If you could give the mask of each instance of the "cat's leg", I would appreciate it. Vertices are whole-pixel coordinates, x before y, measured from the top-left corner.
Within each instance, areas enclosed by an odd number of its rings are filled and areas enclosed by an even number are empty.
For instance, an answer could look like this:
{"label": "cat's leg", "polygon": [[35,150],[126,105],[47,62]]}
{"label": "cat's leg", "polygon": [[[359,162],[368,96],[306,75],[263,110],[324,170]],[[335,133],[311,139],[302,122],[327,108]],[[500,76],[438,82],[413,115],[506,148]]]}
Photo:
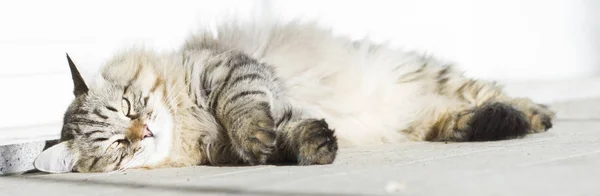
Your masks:
{"label": "cat's leg", "polygon": [[537,104],[526,98],[511,98],[503,92],[502,87],[493,82],[471,79],[464,77],[450,67],[431,67],[428,74],[428,78],[434,78],[433,83],[434,89],[432,93],[438,95],[438,102],[426,110],[421,117],[405,130],[413,139],[433,141],[475,141],[498,140],[520,137],[532,132],[542,132],[552,127],[553,112],[543,105]]}
{"label": "cat's leg", "polygon": [[251,165],[264,164],[276,148],[276,135],[272,107],[279,88],[272,68],[257,61],[244,54],[235,52],[227,52],[213,56],[205,65],[201,86],[205,89],[213,89],[208,93],[208,100],[207,107],[223,127],[231,143],[232,153],[237,154],[242,161]]}
{"label": "cat's leg", "polygon": [[425,110],[416,121],[412,122],[408,129],[403,130],[414,140],[437,141],[489,141],[515,138],[524,136],[531,127],[524,114],[517,109],[507,104],[499,102],[490,103],[482,106],[474,106],[467,104],[448,101],[453,103],[443,103],[444,101],[437,101],[442,104],[432,105],[429,109]]}
{"label": "cat's leg", "polygon": [[[482,80],[478,80],[467,78],[461,75],[456,75],[456,72],[450,67],[443,67],[439,73],[448,73],[448,75],[438,74],[437,79],[438,85],[438,90],[440,94],[456,98],[478,108],[503,107],[502,105],[510,106],[523,114],[530,125],[528,132],[542,132],[547,130],[552,127],[552,121],[555,115],[555,113],[546,106],[541,104],[537,104],[528,98],[516,98],[510,97],[504,93],[503,87],[494,82]],[[443,71],[448,68],[451,71]]]}
{"label": "cat's leg", "polygon": [[301,165],[324,164],[331,164],[335,159],[338,147],[337,143],[337,139],[334,134],[334,131],[330,129],[328,125],[324,119],[292,119],[291,111],[289,111],[277,122],[279,131],[277,135],[278,150],[276,156],[273,156],[270,161],[280,163],[284,162],[289,163],[293,163]]}

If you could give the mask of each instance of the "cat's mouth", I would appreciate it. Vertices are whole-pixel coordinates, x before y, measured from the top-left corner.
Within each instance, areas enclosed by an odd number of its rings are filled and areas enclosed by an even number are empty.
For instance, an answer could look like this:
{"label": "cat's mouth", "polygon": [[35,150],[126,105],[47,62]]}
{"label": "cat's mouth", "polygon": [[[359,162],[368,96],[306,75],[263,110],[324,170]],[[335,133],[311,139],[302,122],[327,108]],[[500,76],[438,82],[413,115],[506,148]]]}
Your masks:
{"label": "cat's mouth", "polygon": [[150,129],[147,124],[145,125],[144,126],[144,133],[143,137],[144,139],[150,137],[154,137],[154,135],[152,131]]}

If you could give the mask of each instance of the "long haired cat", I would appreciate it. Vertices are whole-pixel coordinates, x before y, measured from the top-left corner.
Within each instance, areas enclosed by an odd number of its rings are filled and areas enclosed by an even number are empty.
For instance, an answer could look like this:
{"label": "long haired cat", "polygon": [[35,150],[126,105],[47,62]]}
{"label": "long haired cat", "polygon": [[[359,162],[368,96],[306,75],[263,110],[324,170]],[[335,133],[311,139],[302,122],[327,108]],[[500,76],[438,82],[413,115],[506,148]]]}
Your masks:
{"label": "long haired cat", "polygon": [[37,169],[48,172],[104,172],[134,168],[181,167],[199,165],[295,163],[300,165],[329,164],[334,161],[338,146],[379,144],[407,141],[445,141],[456,142],[501,140],[521,137],[529,133],[543,132],[551,127],[554,113],[545,106],[533,102],[528,98],[509,98],[496,83],[468,78],[451,65],[432,58],[375,44],[366,40],[354,42],[346,38],[333,36],[329,30],[319,28],[315,23],[290,22],[286,24],[256,25],[227,24],[219,27],[217,32],[197,34],[187,41],[179,52],[159,54],[143,50],[131,50],[118,54],[103,67],[99,76],[92,82],[84,80],[79,73],[75,64],[68,58],[73,81],[75,98],[65,114],[61,142],[40,154],[34,163]]}

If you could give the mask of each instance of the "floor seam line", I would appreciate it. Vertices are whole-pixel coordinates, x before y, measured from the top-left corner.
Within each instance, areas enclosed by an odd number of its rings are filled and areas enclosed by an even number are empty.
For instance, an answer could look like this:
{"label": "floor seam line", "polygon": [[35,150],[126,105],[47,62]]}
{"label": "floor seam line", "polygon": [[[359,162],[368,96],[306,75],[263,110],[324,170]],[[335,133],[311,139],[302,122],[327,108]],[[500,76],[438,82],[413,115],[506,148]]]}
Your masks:
{"label": "floor seam line", "polygon": [[563,157],[559,157],[546,160],[542,161],[535,162],[524,164],[518,165],[521,167],[527,167],[544,164],[561,161],[564,160],[581,157],[593,154],[600,153],[600,150],[589,152],[577,154]]}

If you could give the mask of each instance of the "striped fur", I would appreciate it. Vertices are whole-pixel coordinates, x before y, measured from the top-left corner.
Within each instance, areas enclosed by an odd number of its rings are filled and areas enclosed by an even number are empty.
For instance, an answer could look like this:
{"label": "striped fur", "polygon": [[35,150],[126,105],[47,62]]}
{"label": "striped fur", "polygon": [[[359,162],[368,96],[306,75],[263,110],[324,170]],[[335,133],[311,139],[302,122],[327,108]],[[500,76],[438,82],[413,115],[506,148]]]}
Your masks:
{"label": "striped fur", "polygon": [[272,24],[259,26],[231,24],[220,26],[215,33],[200,33],[191,37],[180,51],[169,54],[161,54],[140,50],[126,51],[115,57],[105,65],[96,81],[87,86],[74,64],[70,63],[73,75],[75,99],[65,115],[61,145],[46,150],[36,161],[36,167],[49,172],[77,171],[82,172],[102,172],[133,168],[181,167],[195,165],[290,163],[303,165],[332,163],[335,159],[338,146],[361,145],[400,142],[409,140],[426,141],[486,141],[521,137],[528,133],[542,132],[550,128],[554,113],[544,106],[537,104],[526,98],[510,98],[502,92],[502,87],[494,83],[465,77],[451,65],[432,58],[363,41],[351,41],[345,38],[332,36],[331,32],[311,23],[292,22],[287,24]]}

